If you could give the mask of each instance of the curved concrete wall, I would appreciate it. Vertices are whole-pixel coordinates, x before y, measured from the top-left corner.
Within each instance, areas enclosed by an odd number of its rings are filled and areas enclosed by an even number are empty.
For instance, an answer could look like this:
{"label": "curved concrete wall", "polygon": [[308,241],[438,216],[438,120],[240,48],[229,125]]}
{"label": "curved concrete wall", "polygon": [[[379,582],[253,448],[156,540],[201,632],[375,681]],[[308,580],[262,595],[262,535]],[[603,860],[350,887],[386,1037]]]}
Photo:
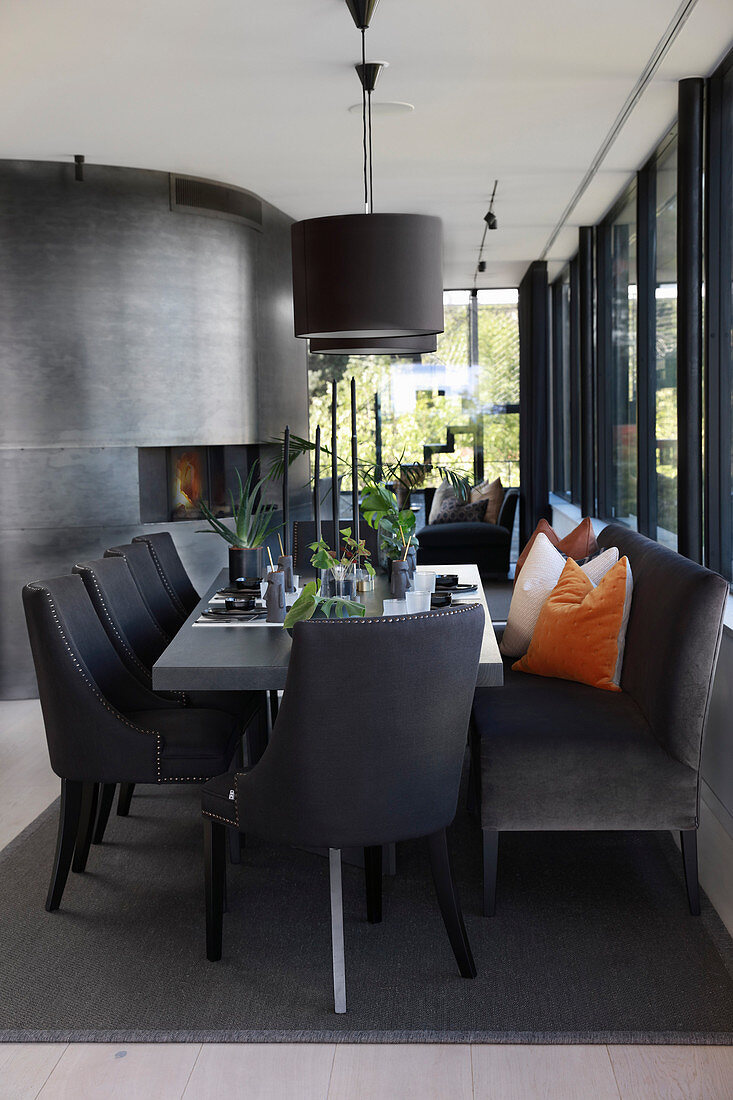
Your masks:
{"label": "curved concrete wall", "polygon": [[[264,202],[262,232],[233,221],[171,212],[167,173],[85,165],[84,182],[75,182],[73,164],[0,161],[0,484],[4,485],[0,560],[3,612],[0,623],[0,698],[36,693],[18,592],[25,580],[66,572],[77,558],[92,556],[140,531],[137,447],[188,444],[257,444],[280,432],[287,421],[297,434],[307,434],[307,377],[305,344],[293,337],[288,216]],[[211,574],[223,556],[217,539],[192,539],[197,523],[170,526],[195,575]]]}

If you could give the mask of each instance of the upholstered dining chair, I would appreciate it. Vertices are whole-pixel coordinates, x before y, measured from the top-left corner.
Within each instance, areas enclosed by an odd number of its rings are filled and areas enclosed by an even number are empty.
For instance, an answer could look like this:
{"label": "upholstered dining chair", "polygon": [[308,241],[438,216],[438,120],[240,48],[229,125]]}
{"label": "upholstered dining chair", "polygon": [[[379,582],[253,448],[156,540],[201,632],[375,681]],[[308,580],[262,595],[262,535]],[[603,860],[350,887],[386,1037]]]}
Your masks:
{"label": "upholstered dining chair", "polygon": [[121,557],[126,561],[140,593],[150,612],[163,632],[170,638],[174,637],[187,617],[183,609],[173,601],[158,571],[149,548],[145,543],[131,543],[112,547],[105,550],[105,557]]}
{"label": "upholstered dining chair", "polygon": [[[381,846],[413,838],[427,837],[433,877],[445,926],[462,977],[473,978],[476,972],[452,876],[445,830],[455,815],[484,622],[480,604],[445,611],[390,618],[309,621],[296,623],[284,695],[270,742],[259,763],[252,770],[221,775],[204,786],[202,794],[205,840],[207,957],[213,962],[221,957],[225,832],[233,828],[284,844],[329,849],[335,1010],[346,1011],[346,997],[341,884],[341,848],[364,848],[369,920],[377,923],[381,917]],[[334,684],[353,692],[353,705],[344,711],[343,694]]]}
{"label": "upholstered dining chair", "polygon": [[29,584],[23,588],[23,599],[52,769],[61,778],[61,799],[57,846],[46,904],[47,911],[58,909],[70,868],[79,873],[85,870],[93,829],[99,785],[149,783],[153,784],[201,782],[229,767],[238,744],[239,724],[232,716],[221,711],[179,707],[147,690],[126,668],[108,638],[89,599],[81,576],[69,575]]}
{"label": "upholstered dining chair", "polygon": [[[152,667],[170,641],[150,612],[134,580],[127,562],[123,557],[112,556],[74,565],[73,572],[81,576],[92,604],[113,646],[130,672],[146,688],[152,692]],[[242,734],[247,740],[247,755],[243,758],[252,763],[259,758],[266,742],[266,696],[264,692],[199,692],[155,693],[180,705],[227,711],[238,720]],[[98,825],[93,838],[94,844],[102,841],[111,794],[106,788],[103,792]],[[120,789],[117,815],[127,816],[133,791],[126,786]]]}
{"label": "upholstered dining chair", "polygon": [[165,531],[135,536],[132,543],[143,543],[147,545],[162,581],[173,603],[187,616],[194,610],[201,598],[192,583],[179,555],[171,534]]}
{"label": "upholstered dining chair", "polygon": [[[310,562],[313,552],[310,547],[316,540],[315,522],[311,520],[294,520],[293,525],[293,567],[295,572],[302,575],[314,574],[314,570]],[[370,560],[376,569],[378,556],[378,543],[377,532],[369,526],[362,516],[360,523],[360,540],[363,540],[370,555]],[[334,546],[333,529],[333,520],[323,520],[321,524],[322,537],[330,548]],[[348,518],[339,522],[339,532],[349,528],[354,535],[353,521]]]}

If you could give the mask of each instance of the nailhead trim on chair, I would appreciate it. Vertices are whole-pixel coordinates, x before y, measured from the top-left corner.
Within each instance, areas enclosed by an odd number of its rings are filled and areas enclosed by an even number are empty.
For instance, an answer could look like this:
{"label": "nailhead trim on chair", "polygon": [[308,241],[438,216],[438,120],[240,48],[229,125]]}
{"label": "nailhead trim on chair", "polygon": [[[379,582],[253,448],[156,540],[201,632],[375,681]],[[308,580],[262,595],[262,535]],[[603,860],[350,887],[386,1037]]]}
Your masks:
{"label": "nailhead trim on chair", "polygon": [[51,609],[52,615],[64,645],[71,658],[73,664],[87,686],[100,703],[123,724],[138,732],[155,737],[156,747],[156,770],[158,783],[207,781],[211,776],[162,777],[161,768],[162,735],[159,731],[143,728],[132,723],[108,703],[85,673],[70,645],[65,634],[52,598],[48,590],[35,583],[31,583],[26,586],[32,590],[45,595]]}
{"label": "nailhead trim on chair", "polygon": [[[103,611],[114,633],[124,650],[132,661],[145,677],[146,685],[152,689],[152,677],[149,671],[140,661],[134,652],[127,644],[126,640],[118,631],[110,614],[94,572],[86,566],[77,565],[76,569],[91,577],[96,592]],[[185,692],[177,691],[169,693],[179,696],[184,706],[188,706],[188,699]]]}
{"label": "nailhead trim on chair", "polygon": [[337,623],[363,626],[372,625],[388,625],[399,622],[412,621],[419,619],[431,619],[464,613],[482,605],[478,602],[459,607],[444,611],[423,612],[408,616],[353,617],[338,619],[313,619],[305,621],[320,625],[332,625]]}
{"label": "nailhead trim on chair", "polygon": [[238,810],[239,806],[238,779],[240,772],[234,772],[234,789],[235,797],[234,801],[235,811],[235,817],[234,821],[228,818],[224,818],[208,810],[202,809],[202,813],[206,816],[214,818],[230,826],[238,828],[240,823]]}
{"label": "nailhead trim on chair", "polygon": [[171,585],[163,569],[154,546],[154,545],[144,537],[137,540],[147,546],[153,558],[156,568],[165,587],[176,609],[187,617],[187,613],[177,594]]}

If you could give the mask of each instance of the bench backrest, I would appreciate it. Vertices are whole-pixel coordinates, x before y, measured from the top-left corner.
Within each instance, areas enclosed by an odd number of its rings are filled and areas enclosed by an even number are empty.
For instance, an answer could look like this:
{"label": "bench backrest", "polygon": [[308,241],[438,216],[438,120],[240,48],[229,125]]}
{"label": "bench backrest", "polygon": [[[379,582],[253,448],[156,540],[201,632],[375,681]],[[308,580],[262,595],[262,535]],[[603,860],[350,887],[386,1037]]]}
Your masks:
{"label": "bench backrest", "polygon": [[602,550],[614,544],[631,564],[634,586],[626,640],[621,686],[633,698],[649,721],[659,742],[677,759],[698,771],[711,687],[716,667],[728,590],[728,584],[722,577],[638,533],[616,524],[610,524],[600,534],[597,541]]}

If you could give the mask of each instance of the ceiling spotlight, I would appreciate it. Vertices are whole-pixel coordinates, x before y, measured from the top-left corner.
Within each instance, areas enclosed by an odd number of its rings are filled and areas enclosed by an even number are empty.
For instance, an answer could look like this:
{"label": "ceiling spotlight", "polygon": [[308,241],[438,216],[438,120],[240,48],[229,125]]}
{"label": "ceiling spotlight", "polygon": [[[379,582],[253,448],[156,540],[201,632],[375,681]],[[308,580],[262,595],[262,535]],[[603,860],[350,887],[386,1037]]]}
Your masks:
{"label": "ceiling spotlight", "polygon": [[490,209],[486,214],[484,218],[489,230],[495,230],[498,228],[498,224],[496,216],[494,212]]}
{"label": "ceiling spotlight", "polygon": [[75,169],[75,181],[84,181],[84,172],[85,156],[78,154],[74,155]]}
{"label": "ceiling spotlight", "polygon": [[478,272],[483,274],[486,270],[486,261],[484,260],[480,260],[478,264]]}

